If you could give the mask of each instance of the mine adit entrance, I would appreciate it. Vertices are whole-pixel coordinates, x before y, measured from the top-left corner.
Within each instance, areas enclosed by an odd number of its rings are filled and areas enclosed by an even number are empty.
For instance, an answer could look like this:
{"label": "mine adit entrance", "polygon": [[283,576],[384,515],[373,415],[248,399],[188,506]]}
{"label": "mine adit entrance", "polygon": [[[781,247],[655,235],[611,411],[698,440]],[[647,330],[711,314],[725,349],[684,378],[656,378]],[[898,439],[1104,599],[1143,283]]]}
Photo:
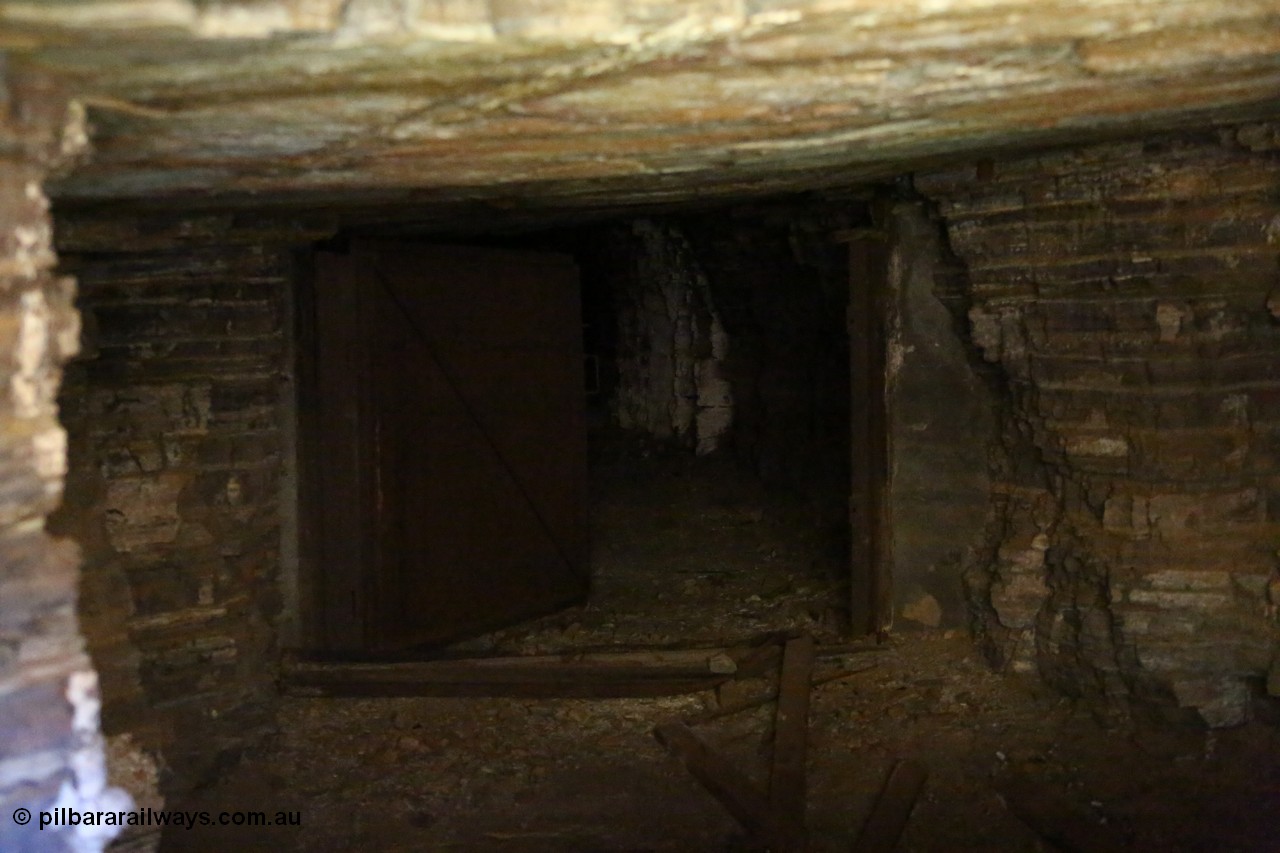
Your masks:
{"label": "mine adit entrance", "polygon": [[[887,246],[860,203],[811,209],[767,204],[477,237],[354,232],[316,247],[299,284],[297,316],[304,648],[313,657],[414,659],[478,650],[511,652],[731,642],[776,630],[817,630],[838,637],[875,632],[888,622],[887,580],[879,572],[885,479],[883,345],[883,284]],[[571,629],[548,641],[548,623]]]}

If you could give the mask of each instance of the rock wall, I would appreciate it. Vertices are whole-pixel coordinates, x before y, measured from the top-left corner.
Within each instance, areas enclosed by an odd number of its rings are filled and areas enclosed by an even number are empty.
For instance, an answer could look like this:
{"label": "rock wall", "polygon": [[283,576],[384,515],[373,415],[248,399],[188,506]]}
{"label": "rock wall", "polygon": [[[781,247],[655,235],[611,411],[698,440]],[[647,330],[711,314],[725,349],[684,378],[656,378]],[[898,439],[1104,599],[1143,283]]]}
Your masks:
{"label": "rock wall", "polygon": [[617,315],[617,383],[613,399],[614,418],[621,427],[639,430],[695,448],[699,455],[715,451],[732,424],[734,415],[733,392],[723,370],[731,344],[712,299],[706,278],[696,261],[683,234],[672,226],[647,220],[635,220],[626,234],[615,232],[614,237],[622,262],[609,277]]}
{"label": "rock wall", "polygon": [[98,157],[57,189],[80,202],[164,198],[177,205],[234,203],[246,210],[316,193],[322,202],[375,198],[388,205],[458,203],[438,210],[445,230],[471,207],[524,208],[537,220],[549,204],[569,208],[733,198],[887,179],[939,153],[1055,143],[1137,127],[1198,126],[1207,114],[1272,105],[1280,82],[1280,37],[1274,0],[1117,3],[1112,0],[343,0],[26,0],[0,5],[0,25],[15,33],[5,44],[17,59],[74,79],[93,102]]}
{"label": "rock wall", "polygon": [[1069,692],[1112,705],[1193,709],[1212,726],[1243,721],[1269,680],[1272,695],[1279,693],[1276,610],[1280,496],[1280,126],[1254,124],[996,160],[916,177],[916,187],[938,203],[954,251],[965,264],[973,341],[1002,372],[1011,408],[1003,425],[1005,457],[995,472],[995,518],[984,554],[968,573],[978,628],[995,658],[1018,669],[1034,668]]}
{"label": "rock wall", "polygon": [[103,676],[105,731],[132,736],[132,742],[159,762],[168,793],[187,789],[250,744],[269,722],[280,607],[281,522],[293,508],[281,492],[287,419],[282,402],[291,371],[286,355],[291,262],[288,251],[227,235],[217,221],[89,219],[59,213],[59,240],[65,262],[81,280],[80,309],[85,319],[84,352],[69,368],[59,403],[71,441],[67,499],[50,526],[79,542],[85,559],[81,613],[91,652]]}
{"label": "rock wall", "polygon": [[[972,549],[982,542],[990,508],[991,481],[988,457],[997,440],[999,400],[972,348],[966,347],[961,324],[968,306],[962,294],[950,288],[939,290],[939,274],[951,265],[940,227],[928,217],[922,203],[905,200],[894,205],[885,218],[891,249],[888,289],[886,405],[889,440],[888,518],[891,541],[887,554],[892,578],[895,625],[953,626],[965,624],[967,612],[959,568],[973,557]],[[941,284],[950,284],[944,273]]]}
{"label": "rock wall", "polygon": [[[9,851],[50,850],[98,851],[114,833],[114,828],[87,826],[39,829],[38,812],[56,807],[79,809],[121,809],[130,807],[127,795],[107,786],[98,716],[97,677],[85,652],[76,616],[79,553],[74,543],[48,535],[44,520],[62,497],[66,458],[66,436],[58,421],[56,398],[63,362],[77,351],[79,320],[73,304],[74,281],[51,273],[55,263],[48,204],[41,188],[50,171],[76,156],[87,144],[79,114],[47,79],[15,73],[0,64],[0,378],[0,620],[0,849]],[[18,818],[20,808],[33,817],[25,824]]]}
{"label": "rock wall", "polygon": [[833,233],[864,213],[862,203],[809,201],[739,206],[718,213],[681,218],[680,227],[688,237],[732,343],[725,370],[735,394],[734,451],[753,465],[768,484],[792,488],[806,494],[837,491],[842,512],[848,496],[849,424],[849,353],[845,317],[848,294],[848,266],[843,247],[833,240]]}
{"label": "rock wall", "polygon": [[[767,482],[813,493],[815,486],[837,489],[848,497],[848,347],[844,319],[848,282],[847,262],[831,234],[847,223],[846,205],[816,204],[811,206],[765,205],[657,220],[639,220],[610,232],[603,277],[612,295],[618,328],[614,342],[618,366],[613,397],[616,422],[708,453],[724,447],[755,467]],[[600,268],[602,257],[597,257],[588,267]]]}

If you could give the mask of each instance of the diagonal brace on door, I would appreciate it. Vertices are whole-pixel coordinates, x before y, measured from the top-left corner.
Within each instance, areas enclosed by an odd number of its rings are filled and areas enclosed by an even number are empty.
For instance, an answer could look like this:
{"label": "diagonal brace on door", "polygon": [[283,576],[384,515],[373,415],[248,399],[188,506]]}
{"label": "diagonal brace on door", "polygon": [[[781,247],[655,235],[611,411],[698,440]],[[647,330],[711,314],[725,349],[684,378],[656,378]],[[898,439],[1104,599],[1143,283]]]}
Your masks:
{"label": "diagonal brace on door", "polygon": [[467,417],[533,514],[539,526],[547,536],[559,558],[571,575],[581,577],[568,553],[531,495],[477,412],[467,399],[456,377],[413,314],[397,292],[383,271],[375,263],[373,268],[375,277],[398,312],[410,327],[424,351],[439,370],[451,392],[461,405]]}

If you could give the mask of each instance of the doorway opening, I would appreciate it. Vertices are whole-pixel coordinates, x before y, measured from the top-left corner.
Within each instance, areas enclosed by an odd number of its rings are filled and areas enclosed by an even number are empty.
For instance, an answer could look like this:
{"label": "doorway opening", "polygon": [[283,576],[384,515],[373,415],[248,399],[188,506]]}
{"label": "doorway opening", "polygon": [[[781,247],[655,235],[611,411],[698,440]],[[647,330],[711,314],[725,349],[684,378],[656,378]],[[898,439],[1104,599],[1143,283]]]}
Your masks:
{"label": "doorway opening", "polygon": [[838,235],[866,223],[862,204],[775,204],[615,219],[546,229],[526,225],[503,234],[418,236],[405,229],[356,231],[317,247],[299,292],[299,400],[304,644],[321,653],[362,656],[547,653],[589,649],[723,645],[791,631],[835,639],[850,633],[850,566],[850,439],[849,254]]}

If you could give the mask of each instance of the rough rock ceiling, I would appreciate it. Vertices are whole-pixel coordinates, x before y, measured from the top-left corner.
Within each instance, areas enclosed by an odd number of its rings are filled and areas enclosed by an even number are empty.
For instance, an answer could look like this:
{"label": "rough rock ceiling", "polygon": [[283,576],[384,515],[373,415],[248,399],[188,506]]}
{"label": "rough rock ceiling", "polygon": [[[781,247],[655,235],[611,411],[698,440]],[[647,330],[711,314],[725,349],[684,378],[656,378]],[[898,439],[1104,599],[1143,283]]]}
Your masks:
{"label": "rough rock ceiling", "polygon": [[50,72],[66,81],[88,109],[97,152],[93,162],[53,186],[63,203],[149,198],[187,206],[351,203],[429,205],[481,200],[498,208],[547,205],[570,207],[737,195],[855,183],[895,174],[932,158],[1275,113],[1280,102],[1280,0],[503,0],[0,0],[0,42],[15,68]]}

